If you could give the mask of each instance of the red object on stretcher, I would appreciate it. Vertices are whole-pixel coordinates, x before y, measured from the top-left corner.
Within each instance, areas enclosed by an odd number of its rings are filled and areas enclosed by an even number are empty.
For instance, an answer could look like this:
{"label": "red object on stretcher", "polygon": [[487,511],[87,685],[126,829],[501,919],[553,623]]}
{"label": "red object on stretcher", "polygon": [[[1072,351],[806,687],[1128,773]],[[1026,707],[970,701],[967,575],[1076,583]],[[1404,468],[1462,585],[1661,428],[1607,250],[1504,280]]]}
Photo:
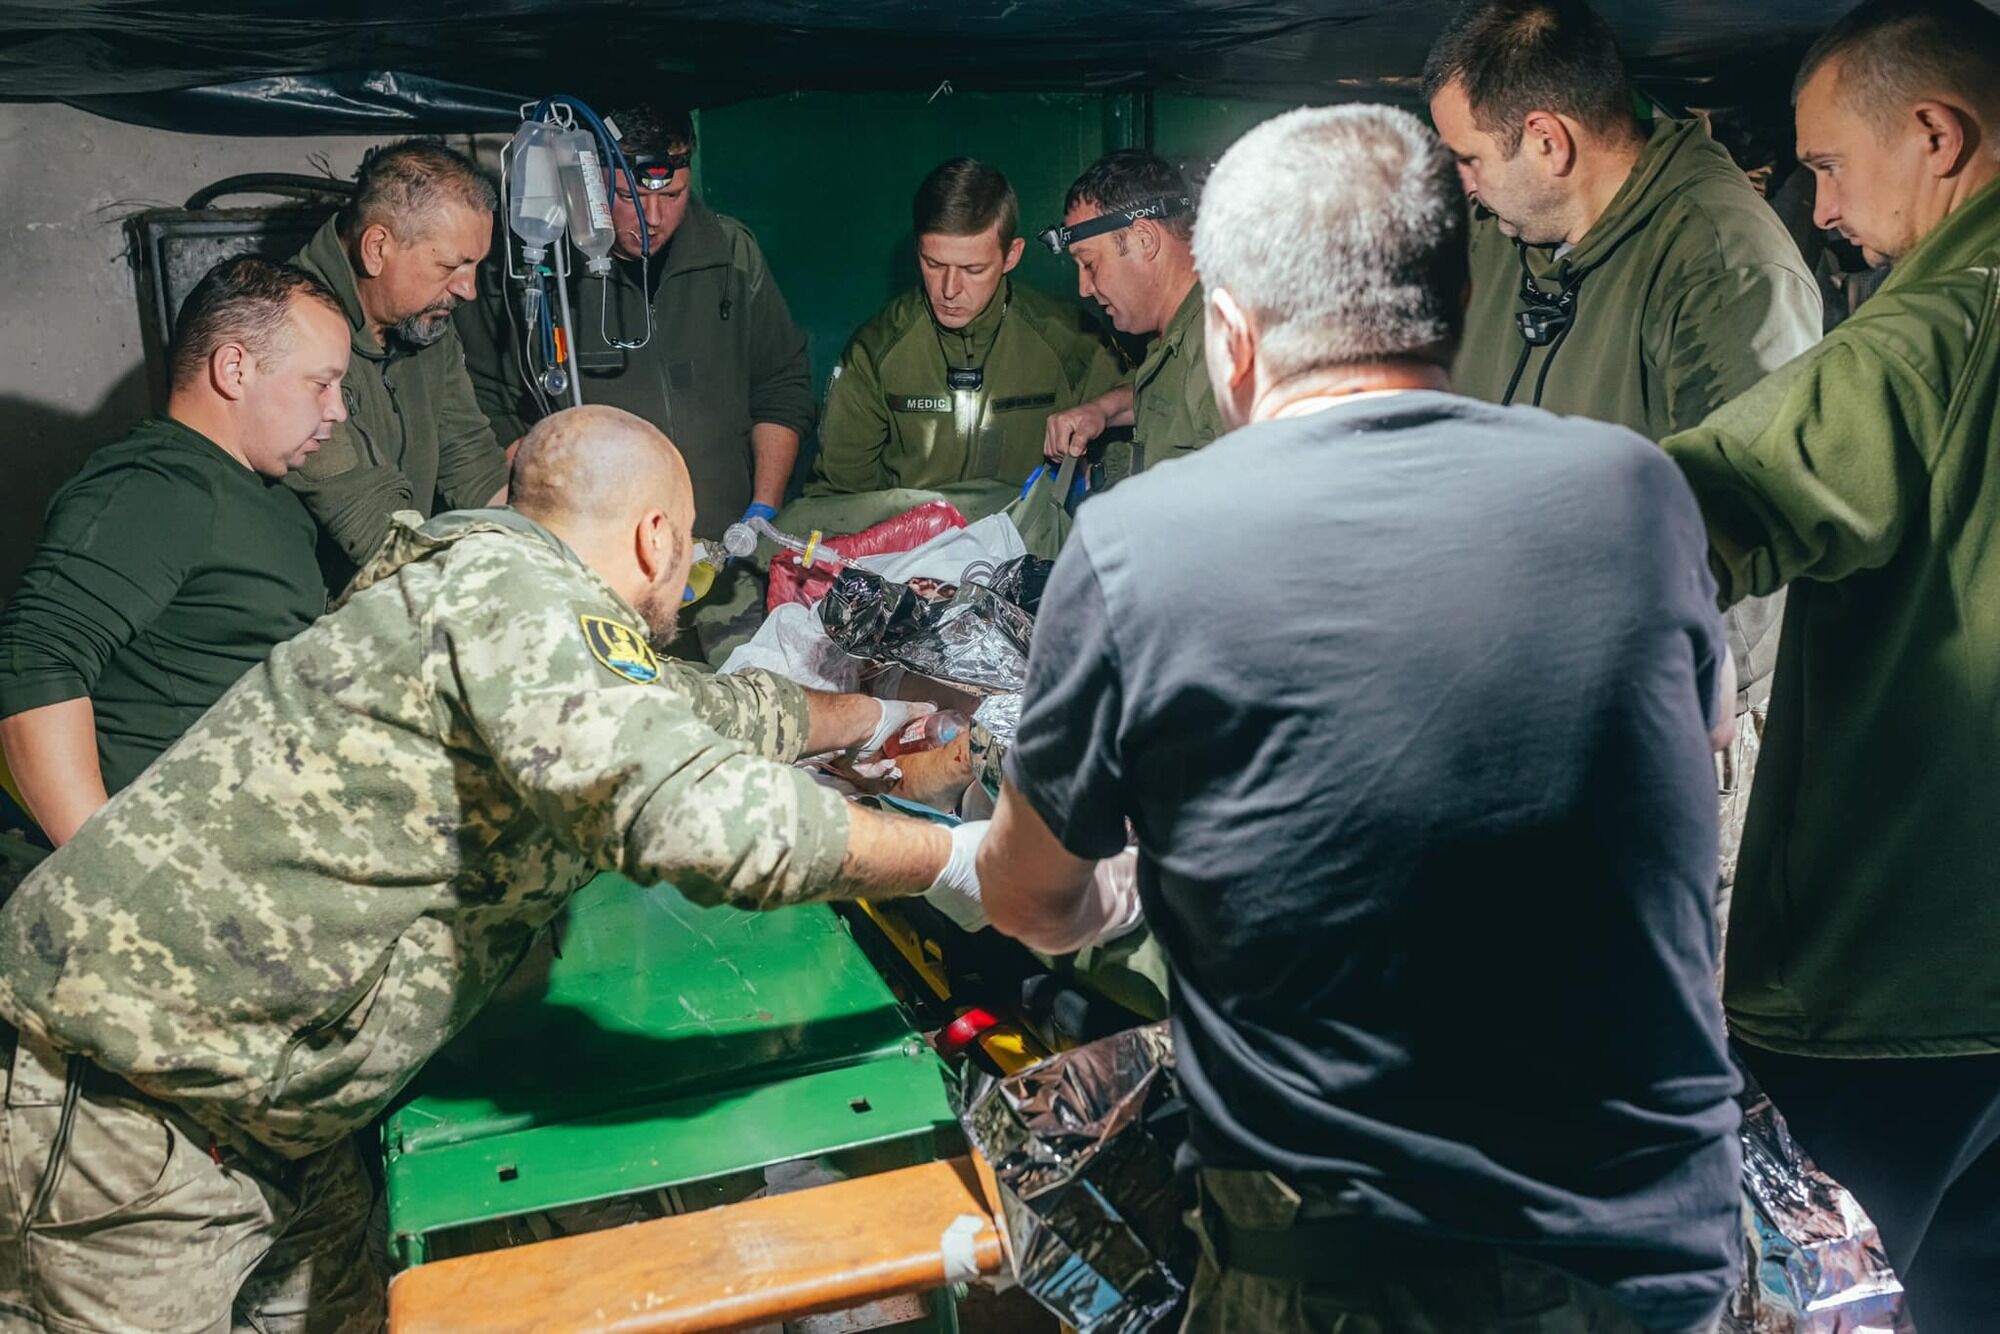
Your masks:
{"label": "red object on stretcher", "polygon": [[[948,531],[967,527],[967,519],[954,505],[944,500],[933,500],[854,534],[825,538],[818,546],[843,560],[908,551]],[[767,611],[792,601],[810,607],[823,597],[832,583],[836,572],[817,563],[808,570],[798,553],[782,549],[771,563],[767,601]]]}
{"label": "red object on stretcher", "polygon": [[999,1018],[979,1007],[970,1007],[939,1032],[935,1039],[935,1049],[946,1059],[954,1059],[968,1052],[983,1034],[999,1025]]}

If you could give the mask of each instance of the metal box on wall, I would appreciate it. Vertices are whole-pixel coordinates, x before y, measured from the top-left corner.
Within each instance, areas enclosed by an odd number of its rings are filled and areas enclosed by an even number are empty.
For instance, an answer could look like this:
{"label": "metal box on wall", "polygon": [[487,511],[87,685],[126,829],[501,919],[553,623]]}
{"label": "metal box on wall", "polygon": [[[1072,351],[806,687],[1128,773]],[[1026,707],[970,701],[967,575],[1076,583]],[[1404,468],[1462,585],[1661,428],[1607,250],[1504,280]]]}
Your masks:
{"label": "metal box on wall", "polygon": [[333,210],[332,202],[243,209],[156,209],[137,214],[127,221],[137,275],[141,326],[149,384],[154,410],[164,409],[168,386],[166,352],[174,322],[185,299],[206,272],[221,260],[248,253],[285,261],[300,250]]}

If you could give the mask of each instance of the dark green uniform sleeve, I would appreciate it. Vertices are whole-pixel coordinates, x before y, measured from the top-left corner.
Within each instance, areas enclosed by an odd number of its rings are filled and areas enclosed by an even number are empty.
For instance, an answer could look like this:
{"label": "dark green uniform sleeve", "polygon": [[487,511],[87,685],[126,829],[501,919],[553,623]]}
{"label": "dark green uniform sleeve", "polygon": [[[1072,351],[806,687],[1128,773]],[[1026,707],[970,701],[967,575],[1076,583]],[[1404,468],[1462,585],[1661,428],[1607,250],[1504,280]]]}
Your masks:
{"label": "dark green uniform sleeve", "polygon": [[1666,354],[1663,379],[1671,411],[1672,430],[1687,430],[1820,341],[1823,309],[1817,289],[1801,274],[1777,262],[1732,268],[1692,287],[1678,301],[1666,337]]}
{"label": "dark green uniform sleeve", "polygon": [[349,421],[336,424],[328,440],[299,468],[287,474],[286,483],[297,493],[321,529],[356,566],[365,562],[388,533],[392,513],[417,508],[412,484],[400,469],[375,457]]}
{"label": "dark green uniform sleeve", "polygon": [[1926,492],[1928,470],[1922,443],[1942,438],[1947,405],[1928,378],[1892,349],[1863,341],[1842,328],[1813,352],[1770,376],[1695,428],[1670,437],[1662,444],[1686,475],[1705,515],[1722,606],[1773,592],[1797,578],[1834,581],[1890,561]]}
{"label": "dark green uniform sleeve", "polygon": [[148,626],[175,595],[212,543],[216,500],[206,482],[154,467],[120,468],[65,491],[49,516],[46,533],[18,587],[0,614],[0,717],[89,695],[110,658]]}
{"label": "dark green uniform sleeve", "polygon": [[831,380],[820,430],[820,446],[815,468],[814,494],[852,494],[885,489],[893,483],[881,460],[890,438],[891,423],[877,368],[868,349],[859,339],[851,340]]}
{"label": "dark green uniform sleeve", "polygon": [[793,430],[803,437],[811,431],[816,415],[805,333],[795,321],[760,249],[747,231],[740,231],[736,239],[739,267],[743,270],[750,303],[749,406],[752,422],[773,424]]}
{"label": "dark green uniform sleeve", "polygon": [[445,358],[447,365],[438,406],[438,443],[439,461],[437,491],[445,509],[485,508],[508,480],[505,455],[486,416],[478,404],[467,369],[463,345],[456,327],[448,325],[445,336],[450,350]]}
{"label": "dark green uniform sleeve", "polygon": [[598,866],[617,869],[640,884],[671,882],[692,900],[761,909],[822,897],[835,880],[846,851],[848,819],[844,801],[800,771],[768,760],[711,727],[675,675],[647,685],[627,680],[592,656],[576,607],[564,601],[561,590],[521,578],[521,562],[501,560],[482,571],[462,571],[451,604],[435,611],[424,640],[434,646],[443,711],[464,718],[486,753],[551,835]]}

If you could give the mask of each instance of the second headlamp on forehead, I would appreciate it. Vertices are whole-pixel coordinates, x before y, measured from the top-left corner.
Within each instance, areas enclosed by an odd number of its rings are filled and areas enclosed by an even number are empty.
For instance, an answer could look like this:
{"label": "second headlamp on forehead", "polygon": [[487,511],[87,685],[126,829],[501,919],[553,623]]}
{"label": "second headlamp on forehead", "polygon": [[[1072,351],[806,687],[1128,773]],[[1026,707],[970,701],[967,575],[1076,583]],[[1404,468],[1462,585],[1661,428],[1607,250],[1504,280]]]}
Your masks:
{"label": "second headlamp on forehead", "polygon": [[674,154],[656,154],[640,153],[628,155],[628,162],[640,188],[649,191],[659,191],[668,187],[678,171],[686,169],[691,163],[691,152]]}
{"label": "second headlamp on forehead", "polygon": [[1158,220],[1193,211],[1194,203],[1188,195],[1156,197],[1122,209],[1112,210],[1072,226],[1052,226],[1041,233],[1038,239],[1055,254],[1060,255],[1076,242],[1124,229],[1142,220],[1151,219]]}

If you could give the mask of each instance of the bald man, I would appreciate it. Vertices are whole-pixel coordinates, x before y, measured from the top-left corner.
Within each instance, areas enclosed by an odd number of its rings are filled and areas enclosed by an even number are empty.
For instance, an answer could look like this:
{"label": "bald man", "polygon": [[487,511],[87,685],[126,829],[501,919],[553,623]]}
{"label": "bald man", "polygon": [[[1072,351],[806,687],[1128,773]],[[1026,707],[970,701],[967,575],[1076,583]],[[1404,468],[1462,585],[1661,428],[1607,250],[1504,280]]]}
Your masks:
{"label": "bald man", "polygon": [[[978,896],[971,863],[983,826],[942,829],[849,806],[790,764],[804,753],[875,746],[905,714],[863,697],[816,695],[766,674],[708,678],[659,661],[649,643],[669,635],[689,564],[692,507],[685,464],[659,432],[618,409],[588,407],[551,416],[526,437],[513,466],[519,509],[400,519],[334,610],[250,672],[180,741],[24,882],[0,913],[0,1037],[13,1048],[0,1147],[11,1145],[16,1206],[0,1210],[0,1309],[35,1313],[56,1328],[124,1328],[138,1311],[156,1328],[378,1329],[383,1294],[360,1249],[370,1193],[352,1139],[481,1006],[573,891],[602,869],[677,887],[693,901],[765,909],[811,900],[924,893],[962,920]],[[145,1207],[166,1179],[174,1207]],[[28,1228],[61,1244],[24,1248]]]}

